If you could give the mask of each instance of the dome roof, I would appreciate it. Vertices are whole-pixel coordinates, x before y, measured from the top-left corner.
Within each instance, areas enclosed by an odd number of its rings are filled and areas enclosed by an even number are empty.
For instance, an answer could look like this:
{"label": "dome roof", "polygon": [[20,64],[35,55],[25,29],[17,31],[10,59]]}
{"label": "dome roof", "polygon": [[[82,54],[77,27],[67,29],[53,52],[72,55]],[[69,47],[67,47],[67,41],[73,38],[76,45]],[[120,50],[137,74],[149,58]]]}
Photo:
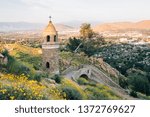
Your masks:
{"label": "dome roof", "polygon": [[56,35],[57,33],[57,32],[53,24],[52,25],[52,21],[49,21],[49,23],[45,29],[43,33],[45,35],[43,36],[50,35]]}

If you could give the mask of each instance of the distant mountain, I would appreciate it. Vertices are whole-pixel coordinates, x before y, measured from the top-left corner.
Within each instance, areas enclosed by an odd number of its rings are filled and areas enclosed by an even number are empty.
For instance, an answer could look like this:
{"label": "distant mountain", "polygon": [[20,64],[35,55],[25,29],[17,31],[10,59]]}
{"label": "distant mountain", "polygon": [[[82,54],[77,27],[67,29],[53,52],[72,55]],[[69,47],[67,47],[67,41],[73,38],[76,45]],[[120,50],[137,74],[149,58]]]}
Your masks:
{"label": "distant mountain", "polygon": [[[5,31],[3,32],[8,31],[27,31],[34,30],[32,31],[37,30],[44,30],[44,28],[45,28],[47,24],[35,23],[21,22],[0,22],[0,31]],[[62,31],[69,31],[74,29],[75,28],[66,25],[60,24],[55,24],[57,31],[61,32]]]}
{"label": "distant mountain", "polygon": [[73,20],[75,21],[68,21],[60,23],[63,24],[71,26],[77,28],[79,28],[83,22],[84,21]]}
{"label": "distant mountain", "polygon": [[70,31],[75,30],[75,28],[67,25],[61,24],[54,24],[56,28],[57,31],[59,32]]}
{"label": "distant mountain", "polygon": [[39,23],[35,23],[21,22],[0,22],[0,31],[15,31],[30,30],[39,30],[43,28],[44,26],[44,25]]}
{"label": "distant mountain", "polygon": [[94,31],[98,32],[105,31],[112,31],[127,30],[150,30],[150,20],[143,20],[145,21],[135,22],[137,23],[129,22],[122,22],[112,23],[108,23],[97,25],[94,27],[93,26]]}
{"label": "distant mountain", "polygon": [[99,21],[95,20],[96,21],[82,21],[78,20],[74,20],[72,21],[63,22],[60,24],[63,24],[68,25],[77,29],[79,29],[82,24],[85,23],[89,23],[93,26],[97,25],[98,23],[99,25]]}
{"label": "distant mountain", "polygon": [[[129,22],[124,22],[108,23],[100,24],[93,27],[94,31],[98,32],[107,31],[112,31],[129,30],[144,30],[142,29],[150,30],[150,20],[144,20],[146,21],[135,22],[137,23]],[[45,29],[43,28],[45,28],[47,24],[37,23],[20,22],[0,22],[0,32],[11,31],[36,31],[34,30],[41,31]],[[71,23],[66,25],[63,25],[66,23],[62,23],[60,24],[55,24],[55,26],[58,32],[65,32],[76,31],[80,28],[75,26],[71,26]],[[78,21],[77,23],[79,23]]]}

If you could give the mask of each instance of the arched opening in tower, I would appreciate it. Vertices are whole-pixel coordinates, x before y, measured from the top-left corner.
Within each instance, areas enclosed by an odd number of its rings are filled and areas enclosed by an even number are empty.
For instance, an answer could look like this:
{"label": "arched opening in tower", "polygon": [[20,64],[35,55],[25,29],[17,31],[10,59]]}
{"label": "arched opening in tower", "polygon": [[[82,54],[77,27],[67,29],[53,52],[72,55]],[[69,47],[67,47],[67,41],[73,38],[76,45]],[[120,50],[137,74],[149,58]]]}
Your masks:
{"label": "arched opening in tower", "polygon": [[54,35],[54,42],[57,42],[57,37],[58,36]]}
{"label": "arched opening in tower", "polygon": [[47,42],[50,42],[50,36],[48,34],[47,38]]}
{"label": "arched opening in tower", "polygon": [[50,66],[49,62],[46,62],[46,68],[50,68]]}

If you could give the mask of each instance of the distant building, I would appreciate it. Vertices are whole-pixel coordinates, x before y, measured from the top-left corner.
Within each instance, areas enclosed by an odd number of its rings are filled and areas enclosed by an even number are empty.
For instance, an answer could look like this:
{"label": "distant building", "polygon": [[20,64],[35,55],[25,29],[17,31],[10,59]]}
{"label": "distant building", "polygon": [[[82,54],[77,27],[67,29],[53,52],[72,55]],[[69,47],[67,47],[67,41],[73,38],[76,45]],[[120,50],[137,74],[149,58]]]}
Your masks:
{"label": "distant building", "polygon": [[49,73],[59,74],[59,45],[58,34],[53,24],[52,25],[52,21],[50,19],[49,23],[45,29],[43,33],[44,39],[44,41],[42,45],[42,59],[43,69],[47,71]]}
{"label": "distant building", "polygon": [[126,38],[121,38],[118,40],[122,43],[128,43],[128,39]]}

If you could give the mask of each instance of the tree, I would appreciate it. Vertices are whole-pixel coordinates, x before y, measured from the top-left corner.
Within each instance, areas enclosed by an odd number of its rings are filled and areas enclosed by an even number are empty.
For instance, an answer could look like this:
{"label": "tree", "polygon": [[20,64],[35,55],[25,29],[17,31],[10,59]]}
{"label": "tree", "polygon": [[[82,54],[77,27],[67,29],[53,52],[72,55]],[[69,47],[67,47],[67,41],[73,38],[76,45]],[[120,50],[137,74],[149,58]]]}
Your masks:
{"label": "tree", "polygon": [[150,94],[150,86],[148,78],[146,75],[146,73],[140,70],[134,69],[130,69],[132,70],[128,71],[128,82],[130,86],[131,89],[137,92],[140,92],[145,94],[149,96]]}
{"label": "tree", "polygon": [[91,41],[85,41],[83,45],[82,51],[87,55],[90,57],[91,56],[97,53],[98,48],[95,47],[93,43],[95,42]]}
{"label": "tree", "polygon": [[69,42],[66,47],[66,49],[72,52],[76,52],[75,51],[78,47],[78,52],[84,52],[87,56],[91,56],[97,53],[99,50],[102,44],[103,46],[105,43],[104,38],[102,37],[98,37],[94,38],[91,40],[92,39],[86,40],[76,39],[75,37],[73,38],[71,38],[70,37]]}
{"label": "tree", "polygon": [[87,39],[88,37],[88,39],[93,37],[94,33],[95,34],[91,28],[91,25],[86,23],[85,23],[81,25],[80,30],[80,34],[83,39]]}
{"label": "tree", "polygon": [[69,38],[69,42],[66,47],[67,49],[68,50],[72,52],[74,52],[78,46],[82,43],[82,40],[78,39],[77,40],[74,36],[74,38]]}

